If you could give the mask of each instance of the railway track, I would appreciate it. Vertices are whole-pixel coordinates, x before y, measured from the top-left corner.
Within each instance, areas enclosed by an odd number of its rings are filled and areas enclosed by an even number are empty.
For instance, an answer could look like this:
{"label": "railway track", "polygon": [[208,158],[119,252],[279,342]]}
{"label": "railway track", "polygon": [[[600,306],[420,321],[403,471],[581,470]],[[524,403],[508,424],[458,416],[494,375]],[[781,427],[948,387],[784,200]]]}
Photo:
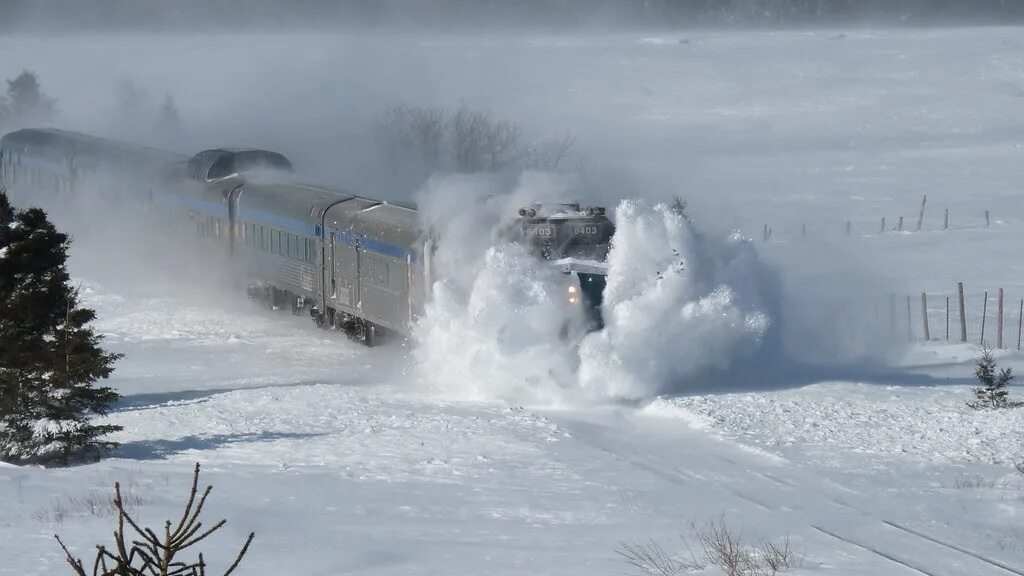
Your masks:
{"label": "railway track", "polygon": [[[670,443],[643,437],[642,426],[637,432],[642,437],[626,439],[593,423],[558,418],[559,423],[573,433],[573,437],[632,466],[645,471],[681,489],[696,492],[710,490],[720,495],[724,508],[729,501],[739,504],[753,520],[758,514],[765,523],[806,527],[809,536],[817,534],[823,537],[824,549],[829,549],[828,541],[841,543],[863,559],[874,558],[876,564],[887,565],[900,572],[930,576],[1024,576],[1024,569],[1016,567],[1008,562],[956,544],[877,513],[886,506],[884,501],[877,501],[872,510],[854,503],[859,495],[867,501],[871,499],[833,481],[794,469],[771,466],[771,472],[754,467],[755,461],[741,455],[709,454],[707,450],[699,452],[690,435],[700,432],[682,431],[684,437]],[[692,447],[674,451],[671,456],[637,449],[637,445],[658,447],[673,446]],[[722,441],[722,453],[730,446]],[[833,492],[843,492],[842,498]]]}

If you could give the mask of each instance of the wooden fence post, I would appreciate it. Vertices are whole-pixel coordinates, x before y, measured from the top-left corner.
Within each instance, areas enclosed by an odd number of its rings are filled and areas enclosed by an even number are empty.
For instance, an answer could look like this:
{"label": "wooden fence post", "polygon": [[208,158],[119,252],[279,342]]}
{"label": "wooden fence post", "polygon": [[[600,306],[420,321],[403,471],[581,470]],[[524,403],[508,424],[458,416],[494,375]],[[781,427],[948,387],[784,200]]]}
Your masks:
{"label": "wooden fence post", "polygon": [[884,233],[885,231],[885,226],[886,220],[884,216],[881,218],[881,222],[880,233]]}
{"label": "wooden fence post", "polygon": [[897,230],[900,232],[904,231],[903,230],[903,216],[900,216],[898,220],[898,225]]}
{"label": "wooden fence post", "polygon": [[890,324],[890,332],[894,334],[896,326],[896,297],[895,293],[891,293],[890,296],[889,308]]}
{"label": "wooden fence post", "polygon": [[945,209],[944,222],[944,231],[948,231],[949,229],[949,209],[947,208]]}
{"label": "wooden fence post", "polygon": [[768,226],[766,223],[763,228],[763,241],[766,242],[768,241]]}
{"label": "wooden fence post", "polygon": [[948,343],[949,339],[949,333],[950,299],[948,295],[946,298],[946,303],[945,326],[945,339]]}
{"label": "wooden fence post", "polygon": [[846,235],[850,235],[851,231],[851,221],[847,220],[846,222],[846,226],[845,231],[846,229]]}
{"label": "wooden fence post", "polygon": [[908,341],[912,341],[913,336],[912,333],[912,324],[911,301],[911,297],[908,293],[906,301],[907,321],[907,327]]}
{"label": "wooden fence post", "polygon": [[997,334],[997,349],[1003,349],[1003,323],[1004,301],[1004,288],[998,288],[998,299]]}
{"label": "wooden fence post", "polygon": [[987,298],[988,292],[987,289],[984,293],[983,312],[982,322],[981,327],[981,332],[980,345],[984,348],[985,342],[985,333],[987,313]]}
{"label": "wooden fence post", "polygon": [[921,293],[922,314],[924,337],[926,342],[930,341],[930,334],[928,318],[927,305],[927,297],[925,292]]}
{"label": "wooden fence post", "polygon": [[960,342],[967,342],[967,330],[966,326],[965,303],[963,283],[958,281],[959,314],[960,316],[960,333],[961,335]]}
{"label": "wooden fence post", "polygon": [[1024,328],[1024,299],[1022,299],[1020,303],[1018,334],[1017,350],[1020,351],[1021,349],[1021,342],[1022,328]]}
{"label": "wooden fence post", "polygon": [[806,237],[807,231],[806,223],[803,223],[801,233],[802,237]]}
{"label": "wooden fence post", "polygon": [[917,231],[921,232],[923,228],[923,221],[925,210],[926,203],[927,199],[927,194],[923,195],[923,196],[918,219],[917,224]]}
{"label": "wooden fence post", "polygon": [[990,214],[989,210],[986,210],[985,213],[986,227],[990,227]]}

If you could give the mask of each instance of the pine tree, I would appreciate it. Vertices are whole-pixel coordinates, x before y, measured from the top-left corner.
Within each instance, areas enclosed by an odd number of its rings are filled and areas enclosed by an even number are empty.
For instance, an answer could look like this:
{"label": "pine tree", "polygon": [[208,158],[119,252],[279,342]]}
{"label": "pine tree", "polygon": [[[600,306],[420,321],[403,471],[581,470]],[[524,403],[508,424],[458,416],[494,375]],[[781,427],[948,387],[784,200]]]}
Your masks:
{"label": "pine tree", "polygon": [[0,129],[6,126],[10,118],[10,109],[7,102],[6,98],[0,95]]}
{"label": "pine tree", "polygon": [[77,290],[72,286],[66,268],[69,239],[51,224],[42,210],[32,209],[17,211],[12,208],[4,190],[0,189],[0,459],[17,463],[40,463],[48,465],[67,465],[77,460],[98,458],[103,450],[113,448],[115,444],[101,440],[101,436],[120,429],[116,426],[90,424],[89,417],[95,414],[104,415],[118,396],[112,388],[93,385],[99,380],[109,376],[119,355],[104,352],[100,347],[100,337],[87,325],[96,317],[93,311],[79,306]]}
{"label": "pine tree", "polygon": [[682,217],[685,221],[690,222],[688,211],[688,203],[678,195],[674,195],[671,203],[669,207],[672,212]]}
{"label": "pine tree", "polygon": [[991,349],[985,348],[981,357],[976,362],[975,376],[982,385],[971,390],[977,399],[967,402],[968,406],[975,409],[1020,407],[1023,403],[1016,401],[1011,401],[1008,396],[1009,392],[1007,387],[1014,378],[1011,368],[1003,368],[997,372],[998,368]]}
{"label": "pine tree", "polygon": [[25,123],[44,122],[49,120],[55,115],[56,111],[54,100],[44,95],[42,91],[36,74],[31,71],[25,70],[13,80],[7,80],[7,93],[8,105],[12,119],[16,122]]}

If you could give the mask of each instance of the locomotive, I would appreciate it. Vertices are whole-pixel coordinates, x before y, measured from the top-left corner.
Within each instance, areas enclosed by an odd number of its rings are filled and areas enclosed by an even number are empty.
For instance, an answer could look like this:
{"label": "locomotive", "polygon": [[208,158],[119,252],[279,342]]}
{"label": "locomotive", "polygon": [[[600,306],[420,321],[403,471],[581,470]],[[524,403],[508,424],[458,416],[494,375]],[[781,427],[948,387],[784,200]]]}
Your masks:
{"label": "locomotive", "polygon": [[[249,296],[274,308],[309,314],[319,327],[339,329],[372,347],[390,334],[407,335],[414,320],[421,315],[437,273],[433,262],[438,240],[423,231],[414,204],[364,197],[342,189],[293,182],[291,162],[281,153],[259,149],[222,148],[205,150],[192,156],[56,129],[22,129],[0,138],[0,184],[71,195],[84,184],[94,185],[113,201],[137,205],[164,222],[185,229],[225,254],[246,285]],[[508,229],[513,238],[567,275],[567,305],[582,307],[593,328],[601,327],[600,310],[608,248],[615,228],[601,207],[583,208],[579,204],[535,205],[522,208]]]}

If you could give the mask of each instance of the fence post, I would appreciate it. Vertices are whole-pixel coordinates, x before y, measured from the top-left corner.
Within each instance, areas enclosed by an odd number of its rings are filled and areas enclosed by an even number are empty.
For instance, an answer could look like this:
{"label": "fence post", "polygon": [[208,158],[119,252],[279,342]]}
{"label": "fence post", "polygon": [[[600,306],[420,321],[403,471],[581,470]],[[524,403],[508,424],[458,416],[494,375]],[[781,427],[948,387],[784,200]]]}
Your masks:
{"label": "fence post", "polygon": [[917,231],[921,232],[923,228],[923,220],[927,198],[927,194],[923,195],[919,216],[917,223]]}
{"label": "fence post", "polygon": [[989,210],[986,210],[985,213],[986,227],[990,227],[990,214]]}
{"label": "fence post", "polygon": [[984,348],[985,342],[985,333],[987,313],[987,298],[988,292],[987,289],[984,293],[983,312],[982,322],[981,327],[981,332],[980,345]]}
{"label": "fence post", "polygon": [[802,237],[806,237],[807,231],[806,223],[803,223],[801,233]]}
{"label": "fence post", "polygon": [[846,235],[850,235],[851,231],[851,221],[847,220],[845,229],[846,231]]}
{"label": "fence post", "polygon": [[763,228],[763,241],[766,242],[768,241],[768,226],[766,223]]}
{"label": "fence post", "polygon": [[1024,299],[1022,299],[1020,305],[1019,317],[1018,334],[1017,350],[1020,351],[1021,349],[1021,340],[1022,328],[1024,328]]}
{"label": "fence post", "polygon": [[945,339],[948,343],[949,339],[949,325],[950,299],[948,295],[945,300],[946,300],[945,328]]}
{"label": "fence post", "polygon": [[997,328],[997,349],[1003,349],[1003,323],[1004,301],[1004,288],[998,288],[998,305]]}
{"label": "fence post", "polygon": [[949,229],[949,209],[947,208],[945,209],[944,222],[944,231],[948,231]]}
{"label": "fence post", "polygon": [[959,308],[961,335],[960,342],[967,342],[967,330],[966,326],[965,303],[963,283],[958,281],[958,288]]}
{"label": "fence post", "polygon": [[895,333],[896,321],[896,297],[895,293],[891,293],[890,296],[889,308],[890,324],[890,333]]}
{"label": "fence post", "polygon": [[898,225],[897,230],[900,232],[904,231],[903,230],[903,216],[900,216],[898,221]]}
{"label": "fence post", "polygon": [[907,327],[908,341],[912,341],[912,325],[911,302],[911,297],[908,293],[906,301],[907,321]]}
{"label": "fence post", "polygon": [[885,226],[886,220],[884,216],[881,219],[881,221],[880,234],[885,232]]}
{"label": "fence post", "polygon": [[924,336],[926,342],[930,341],[930,334],[928,318],[927,305],[927,297],[925,292],[922,292],[921,295],[922,313]]}

